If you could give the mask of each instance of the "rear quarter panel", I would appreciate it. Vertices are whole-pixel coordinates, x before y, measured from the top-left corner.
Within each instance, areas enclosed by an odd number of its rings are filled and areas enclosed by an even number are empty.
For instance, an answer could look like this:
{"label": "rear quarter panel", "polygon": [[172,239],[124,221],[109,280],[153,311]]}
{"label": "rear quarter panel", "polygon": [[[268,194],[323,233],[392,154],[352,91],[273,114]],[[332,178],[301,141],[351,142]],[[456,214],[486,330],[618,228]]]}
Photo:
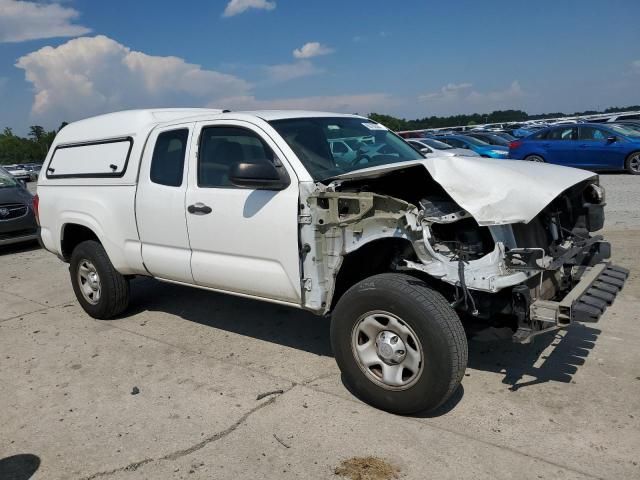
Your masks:
{"label": "rear quarter panel", "polygon": [[93,231],[101,242],[115,268],[122,274],[146,273],[140,254],[140,245],[135,218],[134,207],[136,185],[69,185],[63,186],[45,185],[37,187],[40,203],[41,239],[46,249],[62,257],[61,246],[66,225],[75,224],[84,226]]}

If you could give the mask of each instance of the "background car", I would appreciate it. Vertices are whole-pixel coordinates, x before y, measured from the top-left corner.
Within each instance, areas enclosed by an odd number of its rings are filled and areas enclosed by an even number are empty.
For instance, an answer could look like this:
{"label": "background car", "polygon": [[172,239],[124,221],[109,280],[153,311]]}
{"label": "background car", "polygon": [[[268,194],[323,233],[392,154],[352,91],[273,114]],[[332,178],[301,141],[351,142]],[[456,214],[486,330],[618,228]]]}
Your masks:
{"label": "background car", "polygon": [[22,182],[18,180],[5,169],[0,166],[0,246],[26,241],[34,240],[38,238],[37,226],[33,206],[33,195],[27,190]]}
{"label": "background car", "polygon": [[30,173],[27,169],[25,165],[21,164],[14,165],[7,165],[3,168],[15,178],[19,180],[30,181],[31,177]]}
{"label": "background car", "polygon": [[436,139],[446,143],[453,147],[473,150],[474,152],[483,157],[501,159],[509,158],[509,148],[504,146],[496,145],[491,145],[475,138],[464,135],[444,135],[436,137]]}
{"label": "background car", "polygon": [[430,138],[418,138],[414,139],[407,139],[408,143],[416,148],[426,156],[434,156],[438,155],[443,156],[480,156],[475,152],[468,149],[455,148],[443,142]]}
{"label": "background car", "polygon": [[624,170],[632,174],[640,174],[640,132],[620,124],[599,124],[582,123],[578,124],[557,126],[544,129],[528,137],[512,142],[509,149],[511,158],[540,162],[544,162],[593,170]]}
{"label": "background car", "polygon": [[41,164],[32,164],[26,167],[30,175],[30,181],[35,182],[33,181],[37,181],[39,175],[41,170],[42,166]]}
{"label": "background car", "polygon": [[516,137],[505,131],[493,131],[491,133],[500,137],[508,141],[509,142],[513,141],[517,138]]}
{"label": "background car", "polygon": [[478,139],[487,143],[491,145],[497,145],[501,146],[508,147],[511,140],[507,140],[498,135],[491,132],[469,132],[464,135],[467,136]]}

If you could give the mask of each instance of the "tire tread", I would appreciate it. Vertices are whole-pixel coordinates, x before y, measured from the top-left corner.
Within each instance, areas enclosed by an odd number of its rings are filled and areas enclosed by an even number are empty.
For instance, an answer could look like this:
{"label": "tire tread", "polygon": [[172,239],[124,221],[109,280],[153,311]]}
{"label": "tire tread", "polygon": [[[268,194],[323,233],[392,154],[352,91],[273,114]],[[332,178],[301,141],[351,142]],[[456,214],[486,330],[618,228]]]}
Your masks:
{"label": "tire tread", "polygon": [[[444,403],[455,391],[464,375],[468,360],[468,350],[466,336],[461,322],[456,314],[442,294],[428,287],[427,284],[416,278],[406,274],[384,273],[370,278],[379,279],[395,285],[397,289],[405,292],[413,297],[427,309],[435,309],[439,315],[433,315],[441,328],[448,333],[447,338],[452,360],[451,380],[446,394],[443,400],[436,408]],[[422,286],[416,287],[415,282],[420,282]]]}
{"label": "tire tread", "polygon": [[[102,271],[100,277],[106,298],[106,302],[101,305],[99,303],[97,308],[90,311],[85,307],[85,311],[95,318],[102,319],[109,319],[114,317],[121,313],[128,307],[130,294],[129,283],[127,279],[115,269],[108,256],[102,244],[94,240],[87,240],[77,245],[72,254],[71,265],[75,265],[77,257],[93,257],[97,264],[96,267],[106,270],[106,275]],[[72,277],[76,274],[72,271]],[[84,307],[82,300],[81,303]]]}

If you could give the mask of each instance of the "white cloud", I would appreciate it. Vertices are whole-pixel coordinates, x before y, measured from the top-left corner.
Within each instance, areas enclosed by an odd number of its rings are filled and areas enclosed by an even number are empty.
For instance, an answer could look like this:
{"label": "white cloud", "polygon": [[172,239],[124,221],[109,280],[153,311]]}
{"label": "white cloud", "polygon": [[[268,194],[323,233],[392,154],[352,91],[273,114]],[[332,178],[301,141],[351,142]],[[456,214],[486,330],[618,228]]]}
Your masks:
{"label": "white cloud", "polygon": [[247,82],[235,76],[204,69],[199,65],[187,63],[182,58],[153,56],[135,51],[105,36],[75,38],[58,47],[46,47],[19,58],[16,66],[24,70],[26,78],[34,87],[35,95],[31,111],[35,117],[57,121],[64,119],[69,121],[92,115],[121,109],[207,103],[216,98],[232,95],[246,95],[251,87]]}
{"label": "white cloud", "polygon": [[240,96],[223,99],[219,103],[209,105],[216,108],[221,105],[225,108],[231,108],[237,110],[268,109],[288,109],[329,111],[341,113],[356,113],[365,114],[390,108],[397,105],[397,100],[388,94],[378,93],[364,93],[366,94],[323,96],[317,96],[261,100],[251,96]]}
{"label": "white cloud", "polygon": [[273,65],[265,67],[268,75],[270,79],[276,82],[281,82],[316,74],[324,72],[323,70],[317,67],[308,61],[300,61],[289,64],[285,64]]}
{"label": "white cloud", "polygon": [[518,108],[518,103],[528,96],[516,79],[505,89],[501,90],[484,92],[475,90],[472,84],[467,82],[458,84],[449,83],[437,91],[424,94],[419,96],[419,100],[427,104],[431,114],[446,114],[469,113],[473,111],[485,111],[510,108]]}
{"label": "white cloud", "polygon": [[293,51],[293,56],[298,59],[306,59],[318,56],[325,55],[332,53],[334,50],[328,47],[317,42],[308,42],[301,47]]}
{"label": "white cloud", "polygon": [[223,17],[231,17],[243,13],[249,9],[272,10],[276,8],[276,1],[260,0],[230,0],[223,13]]}
{"label": "white cloud", "polygon": [[465,83],[457,84],[449,83],[441,88],[439,91],[435,92],[428,93],[420,96],[420,100],[437,99],[442,99],[451,97],[455,97],[459,96],[463,92],[467,91],[472,88],[472,83]]}
{"label": "white cloud", "polygon": [[638,60],[632,61],[631,64],[632,69],[637,73],[640,73],[640,59]]}
{"label": "white cloud", "polygon": [[80,25],[75,25],[71,23],[78,18],[79,12],[72,8],[62,6],[58,3],[45,4],[14,0],[0,0],[0,42],[19,42],[29,40],[63,37],[81,36],[92,30]]}

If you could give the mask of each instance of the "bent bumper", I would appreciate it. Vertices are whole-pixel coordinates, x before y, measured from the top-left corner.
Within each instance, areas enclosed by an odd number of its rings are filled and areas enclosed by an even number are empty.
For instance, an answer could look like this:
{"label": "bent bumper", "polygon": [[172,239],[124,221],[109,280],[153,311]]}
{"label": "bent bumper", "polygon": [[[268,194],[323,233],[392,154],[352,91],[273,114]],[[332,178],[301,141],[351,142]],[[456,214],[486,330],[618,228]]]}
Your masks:
{"label": "bent bumper", "polygon": [[521,343],[529,343],[534,336],[543,333],[565,327],[574,322],[597,322],[608,306],[612,304],[615,298],[622,288],[629,274],[627,269],[612,265],[608,262],[602,262],[590,267],[586,267],[580,276],[578,283],[560,301],[542,300],[536,300],[531,303],[529,309],[529,318],[531,322],[541,322],[542,329],[534,331],[520,327],[514,335],[514,341]]}

